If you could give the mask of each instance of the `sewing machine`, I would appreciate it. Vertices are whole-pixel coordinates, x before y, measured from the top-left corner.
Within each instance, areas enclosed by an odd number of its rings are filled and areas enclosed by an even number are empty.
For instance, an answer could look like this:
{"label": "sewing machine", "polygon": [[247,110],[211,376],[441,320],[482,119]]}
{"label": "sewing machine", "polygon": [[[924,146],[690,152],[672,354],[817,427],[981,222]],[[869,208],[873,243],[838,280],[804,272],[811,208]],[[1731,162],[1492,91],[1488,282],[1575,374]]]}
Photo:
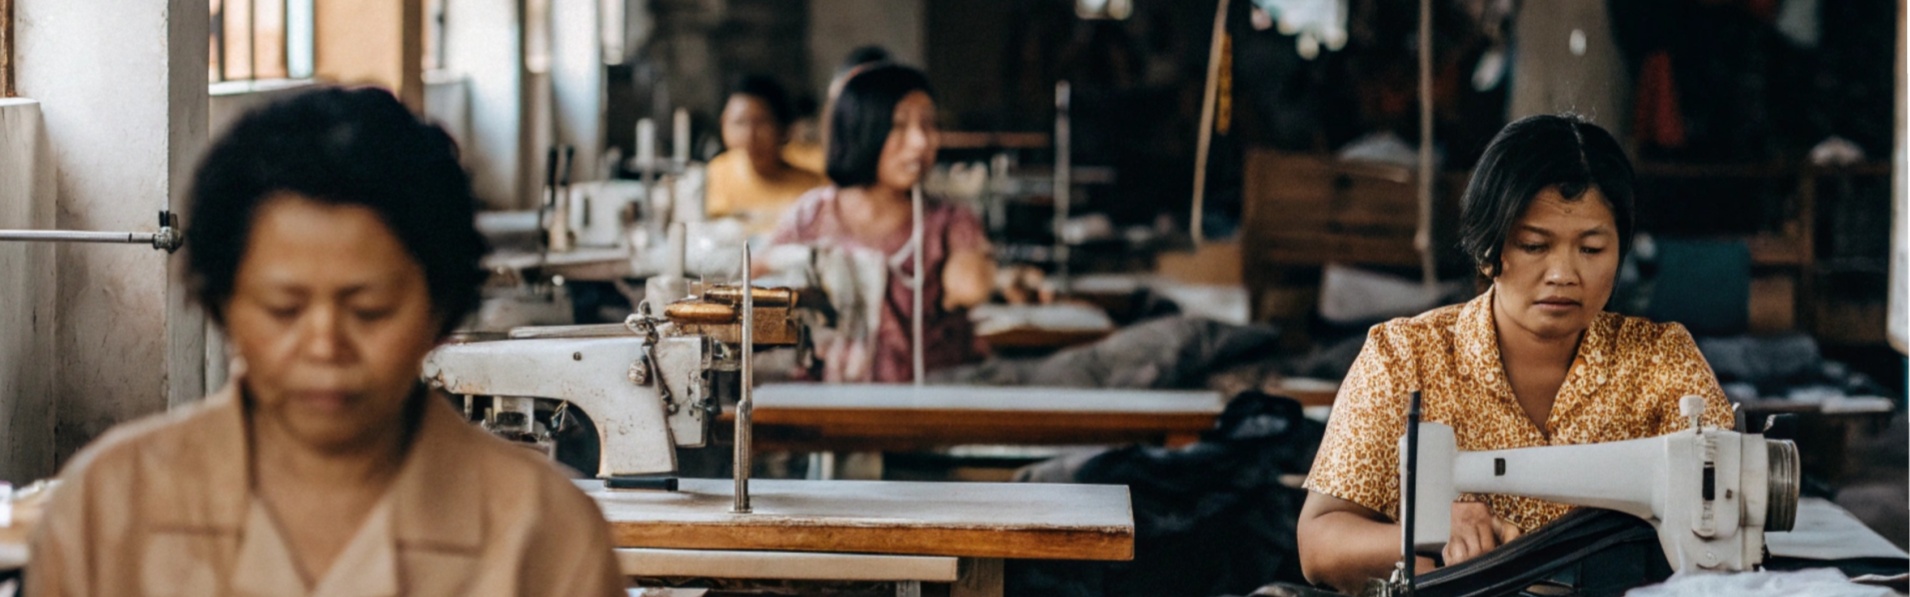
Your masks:
{"label": "sewing machine", "polygon": [[[553,399],[588,414],[598,425],[601,454],[596,480],[578,482],[604,512],[624,573],[644,577],[895,582],[897,595],[920,595],[923,583],[949,583],[952,595],[1001,595],[1003,559],[1128,560],[1133,555],[1133,522],[1126,487],[1082,485],[762,480],[751,486],[754,347],[806,344],[794,290],[752,287],[748,266],[739,285],[695,288],[682,279],[682,243],[672,242],[669,274],[651,279],[649,297],[623,325],[539,327],[514,330],[508,340],[445,345],[427,357],[423,374],[430,383],[452,394],[492,397],[480,424],[495,434],[548,450],[550,437],[534,420],[537,399]],[[675,448],[705,445],[718,411],[718,394],[736,393],[733,480],[631,478],[676,470]],[[668,300],[687,292],[694,298]],[[747,247],[740,263],[750,263]]]}
{"label": "sewing machine", "polygon": [[793,312],[795,292],[785,289],[756,289],[748,299],[738,286],[712,286],[695,297],[669,302],[658,316],[646,304],[623,324],[521,328],[512,332],[511,339],[445,345],[430,353],[423,367],[424,379],[452,395],[495,397],[480,424],[495,434],[549,451],[549,432],[534,423],[535,397],[561,401],[560,409],[575,408],[586,413],[599,429],[600,460],[597,476],[606,478],[671,472],[676,469],[675,448],[704,446],[719,409],[714,375],[742,369],[742,344],[747,341],[757,346],[791,346],[803,337]]}
{"label": "sewing machine", "polygon": [[[1404,467],[1401,484],[1417,496],[1407,500],[1408,539],[1418,553],[1436,553],[1449,539],[1451,504],[1461,493],[1515,495],[1627,513],[1653,523],[1670,566],[1679,572],[1752,570],[1764,561],[1766,533],[1792,530],[1799,497],[1799,458],[1793,442],[1702,426],[1704,399],[1688,395],[1680,401],[1680,413],[1691,420],[1690,429],[1650,438],[1608,443],[1470,452],[1458,452],[1452,427],[1435,423],[1418,424],[1417,471]],[[1411,431],[1401,442],[1402,463],[1413,462]]]}

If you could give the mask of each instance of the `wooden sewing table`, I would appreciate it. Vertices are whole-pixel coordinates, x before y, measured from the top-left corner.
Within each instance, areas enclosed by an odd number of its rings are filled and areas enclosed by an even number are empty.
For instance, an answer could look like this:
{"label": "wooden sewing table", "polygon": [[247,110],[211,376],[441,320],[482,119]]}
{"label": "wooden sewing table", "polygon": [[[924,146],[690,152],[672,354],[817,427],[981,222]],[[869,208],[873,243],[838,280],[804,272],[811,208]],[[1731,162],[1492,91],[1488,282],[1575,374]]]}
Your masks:
{"label": "wooden sewing table", "polygon": [[1003,559],[1132,560],[1134,528],[1127,488],[1119,486],[1034,484],[859,481],[751,480],[752,513],[732,514],[734,481],[727,479],[683,479],[677,492],[605,490],[580,481],[604,512],[624,571],[632,576],[897,582],[897,595],[919,595],[922,583],[949,583],[949,595],[1001,595]]}

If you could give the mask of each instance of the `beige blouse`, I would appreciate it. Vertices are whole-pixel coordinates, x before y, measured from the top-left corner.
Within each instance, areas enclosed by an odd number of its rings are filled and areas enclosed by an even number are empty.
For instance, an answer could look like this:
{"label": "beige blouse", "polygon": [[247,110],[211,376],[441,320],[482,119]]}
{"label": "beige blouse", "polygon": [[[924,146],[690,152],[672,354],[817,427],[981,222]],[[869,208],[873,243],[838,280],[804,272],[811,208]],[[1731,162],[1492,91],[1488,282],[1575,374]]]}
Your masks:
{"label": "beige blouse", "polygon": [[409,449],[388,493],[326,574],[308,586],[269,511],[252,495],[246,425],[234,384],[203,403],[117,427],[90,445],[67,465],[34,533],[25,581],[29,595],[202,596],[214,595],[415,596],[622,595],[625,584],[611,550],[608,527],[597,505],[539,455],[507,444],[465,423],[441,395],[428,395]]}
{"label": "beige blouse", "polygon": [[[1678,323],[1658,323],[1608,312],[1598,314],[1584,336],[1543,430],[1533,423],[1514,397],[1504,372],[1492,312],[1492,290],[1471,301],[1376,325],[1340,388],[1323,441],[1304,487],[1350,501],[1397,520],[1400,497],[1398,445],[1411,390],[1422,391],[1422,420],[1452,425],[1460,451],[1474,451],[1618,441],[1656,436],[1688,427],[1688,422],[1677,413],[1680,397],[1695,394],[1707,399],[1705,424],[1730,428],[1734,418],[1720,386],[1689,333]],[[1530,531],[1569,512],[1570,506],[1528,498],[1488,495],[1461,498],[1485,501],[1496,516]]]}
{"label": "beige blouse", "polygon": [[246,595],[296,597],[373,597],[399,595],[399,586],[394,562],[397,556],[390,532],[391,503],[389,499],[380,500],[329,569],[315,584],[308,585],[294,554],[265,503],[256,497],[250,504],[245,534],[239,549],[232,586],[235,593]]}

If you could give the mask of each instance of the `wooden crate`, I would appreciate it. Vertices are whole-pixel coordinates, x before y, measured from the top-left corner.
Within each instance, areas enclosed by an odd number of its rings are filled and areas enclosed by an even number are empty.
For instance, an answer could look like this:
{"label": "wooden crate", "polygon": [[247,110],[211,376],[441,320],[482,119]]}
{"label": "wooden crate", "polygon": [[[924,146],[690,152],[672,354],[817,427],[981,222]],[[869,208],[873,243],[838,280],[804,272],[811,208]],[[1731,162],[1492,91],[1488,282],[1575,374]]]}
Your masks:
{"label": "wooden crate", "polygon": [[[1255,149],[1247,152],[1243,194],[1242,261],[1257,320],[1291,324],[1303,322],[1315,306],[1307,297],[1317,297],[1318,271],[1326,262],[1418,270],[1422,259],[1414,244],[1419,216],[1416,177],[1411,169],[1397,166],[1340,161],[1328,156]],[[1463,174],[1444,176],[1436,183],[1433,240],[1438,262],[1448,272],[1463,266],[1463,258],[1456,246],[1457,201],[1467,178]]]}

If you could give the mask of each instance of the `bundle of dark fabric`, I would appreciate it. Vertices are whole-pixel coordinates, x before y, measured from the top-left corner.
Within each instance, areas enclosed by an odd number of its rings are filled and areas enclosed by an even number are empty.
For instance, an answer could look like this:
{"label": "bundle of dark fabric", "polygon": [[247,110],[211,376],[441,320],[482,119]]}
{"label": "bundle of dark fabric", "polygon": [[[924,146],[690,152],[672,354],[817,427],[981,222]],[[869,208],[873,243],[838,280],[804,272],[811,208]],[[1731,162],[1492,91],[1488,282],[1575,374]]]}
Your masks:
{"label": "bundle of dark fabric", "polygon": [[1128,327],[1095,344],[1065,350],[1040,359],[992,359],[981,364],[959,367],[931,374],[931,384],[964,384],[1145,389],[1196,388],[1204,386],[1208,374],[1219,365],[1271,351],[1280,337],[1275,327],[1260,325],[1241,326],[1193,317],[1165,317]]}
{"label": "bundle of dark fabric", "polygon": [[1294,485],[1309,470],[1325,426],[1303,416],[1300,404],[1288,398],[1247,391],[1232,398],[1216,425],[1196,445],[1172,449],[1136,445],[1107,451],[1075,463],[1059,462],[1027,471],[1022,480],[1126,485],[1130,491],[1135,522],[1135,560],[1127,562],[1008,561],[1006,591],[1012,595],[1143,596],[1242,594],[1273,581],[1302,582],[1294,529],[1307,492]]}
{"label": "bundle of dark fabric", "polygon": [[1728,394],[1736,399],[1821,397],[1830,396],[1888,396],[1887,390],[1875,380],[1843,363],[1824,359],[1814,338],[1803,333],[1767,337],[1750,336],[1702,337],[1696,339],[1697,345]]}

